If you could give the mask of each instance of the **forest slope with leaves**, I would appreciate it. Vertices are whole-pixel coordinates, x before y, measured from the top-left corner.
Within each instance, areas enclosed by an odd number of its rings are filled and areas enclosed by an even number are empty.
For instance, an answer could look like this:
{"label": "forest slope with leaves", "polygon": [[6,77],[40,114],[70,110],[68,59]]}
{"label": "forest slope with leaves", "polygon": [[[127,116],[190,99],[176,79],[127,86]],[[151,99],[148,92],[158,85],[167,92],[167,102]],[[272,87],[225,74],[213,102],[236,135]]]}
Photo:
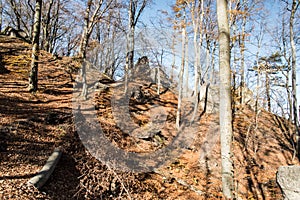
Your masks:
{"label": "forest slope with leaves", "polygon": [[[118,171],[110,168],[90,155],[81,142],[74,126],[74,118],[72,112],[72,98],[74,81],[79,64],[74,57],[61,57],[57,58],[44,51],[40,51],[39,84],[39,90],[35,94],[27,92],[28,77],[31,49],[30,45],[14,38],[0,36],[0,64],[5,67],[0,73],[0,199],[173,199],[222,199],[221,187],[219,129],[218,114],[203,114],[198,124],[199,128],[194,143],[189,147],[183,150],[181,155],[153,172],[143,173],[133,173]],[[261,110],[256,114],[249,106],[242,106],[234,113],[234,139],[233,143],[235,187],[237,196],[241,199],[282,199],[281,191],[276,182],[276,172],[279,166],[299,163],[294,156],[294,143],[293,132],[288,121],[271,113]],[[114,145],[129,151],[140,152],[154,151],[167,145],[175,137],[174,133],[161,131],[161,137],[165,140],[156,142],[136,139],[123,133],[117,126],[112,115],[111,100],[111,83],[107,83],[108,89],[99,92],[95,99],[99,122],[103,128],[104,133]],[[171,90],[167,91],[161,96],[156,95],[156,86],[147,87],[142,84],[142,90],[146,91],[149,95],[144,103],[130,102],[130,111],[135,122],[142,124],[148,124],[149,116],[146,108],[156,102],[170,110],[167,122],[175,125],[175,112],[177,104],[177,97]],[[64,151],[61,159],[46,185],[40,190],[27,186],[26,182],[40,170],[55,147],[62,146]]]}

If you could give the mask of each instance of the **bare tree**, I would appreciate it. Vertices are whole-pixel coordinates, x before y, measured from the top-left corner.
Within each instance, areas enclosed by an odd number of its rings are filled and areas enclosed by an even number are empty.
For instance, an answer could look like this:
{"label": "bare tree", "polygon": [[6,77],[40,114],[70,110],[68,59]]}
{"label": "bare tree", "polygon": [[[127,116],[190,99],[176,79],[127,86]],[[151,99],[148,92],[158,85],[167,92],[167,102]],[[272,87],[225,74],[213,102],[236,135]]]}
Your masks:
{"label": "bare tree", "polygon": [[187,25],[186,14],[186,10],[187,2],[178,0],[173,8],[173,10],[175,13],[176,18],[178,18],[178,21],[175,21],[175,28],[181,28],[181,33],[182,37],[181,42],[181,65],[179,74],[178,89],[178,101],[176,119],[176,126],[179,130],[180,125],[181,115],[181,111],[183,91],[183,77],[185,69],[186,62],[186,58],[187,38],[187,29],[186,31]]}
{"label": "bare tree", "polygon": [[176,122],[176,126],[179,130],[180,125],[181,111],[182,98],[183,92],[183,78],[185,66],[185,56],[186,50],[185,52],[186,46],[186,28],[184,23],[182,30],[182,49],[181,62],[181,66],[179,74],[179,79],[178,90],[179,88],[178,97],[178,104],[177,109]]}
{"label": "bare tree", "polygon": [[[45,10],[46,10],[45,15],[43,17],[43,21],[42,26],[45,44],[43,45],[45,50],[48,51],[49,51],[50,45],[50,40],[51,26],[50,28],[51,15],[52,7],[53,9],[54,0],[49,0],[51,1],[48,1],[43,5],[47,6]],[[57,11],[58,12],[59,12],[58,8]],[[60,2],[59,0],[58,3]]]}
{"label": "bare tree", "polygon": [[[134,54],[134,45],[135,29],[138,21],[142,13],[146,6],[148,1],[146,0],[138,1],[140,0],[130,0],[129,5],[128,15],[129,19],[128,27],[127,42],[127,51],[126,60],[128,67],[129,68],[133,68]],[[141,2],[140,5],[139,7],[139,2]]]}
{"label": "bare tree", "polygon": [[217,17],[219,33],[219,49],[220,83],[220,123],[221,145],[222,174],[222,183],[223,193],[226,199],[233,199],[233,172],[232,149],[231,151],[233,133],[232,128],[232,121],[231,98],[231,83],[230,60],[230,35],[228,22],[227,9],[227,0],[217,0]]}
{"label": "bare tree", "polygon": [[[93,30],[95,26],[103,16],[106,11],[109,10],[112,2],[112,0],[110,0],[105,3],[104,4],[104,0],[100,0],[95,2],[92,1],[94,0],[88,0],[84,18],[84,27],[80,44],[79,51],[79,56],[82,61],[82,78],[83,86],[82,93],[81,95],[85,98],[87,98],[87,92],[86,73],[86,65],[85,61],[86,57],[88,43]],[[92,11],[93,5],[95,5],[95,7],[94,11]]]}
{"label": "bare tree", "polygon": [[32,51],[32,58],[30,71],[29,78],[29,83],[28,90],[31,92],[36,92],[38,88],[38,69],[39,49],[39,42],[40,32],[41,18],[42,0],[36,0],[35,8],[34,23],[33,29],[33,33],[32,46],[33,44]]}
{"label": "bare tree", "polygon": [[[68,34],[73,36],[75,35],[71,34],[71,30],[64,28],[64,26],[66,26],[68,22],[66,21],[72,21],[72,15],[70,14],[66,5],[69,3],[67,0],[52,0],[45,2],[43,9],[42,16],[43,20],[42,21],[42,33],[43,33],[41,42],[43,49],[51,53],[55,50],[56,45],[59,39],[66,36],[68,31]],[[64,17],[63,13],[66,13]],[[70,20],[66,20],[67,17]]]}
{"label": "bare tree", "polygon": [[272,41],[273,39],[276,44],[276,48],[278,48],[278,52],[280,53],[280,57],[284,60],[282,60],[286,66],[286,70],[282,71],[282,75],[284,76],[285,80],[279,84],[282,89],[284,88],[285,90],[285,95],[281,95],[281,97],[283,96],[287,96],[287,99],[283,99],[287,102],[283,103],[282,107],[283,109],[285,103],[286,108],[284,108],[282,113],[285,113],[285,115],[288,115],[288,118],[291,123],[293,121],[292,114],[293,116],[291,92],[289,85],[290,85],[290,81],[291,75],[290,77],[291,67],[291,58],[289,49],[291,49],[287,46],[289,45],[288,40],[289,35],[287,31],[288,25],[288,23],[286,23],[286,19],[288,15],[289,14],[285,11],[288,7],[287,3],[284,8],[278,12],[278,14],[281,18],[281,23],[279,23],[279,19],[277,25],[275,29],[277,31],[273,31],[271,35],[272,37]]}
{"label": "bare tree", "polygon": [[[84,26],[80,44],[79,52],[79,56],[82,60],[86,58],[86,53],[89,40],[95,26],[100,20],[103,16],[105,12],[109,10],[112,3],[112,0],[107,1],[104,4],[104,0],[100,0],[93,2],[93,0],[88,0],[84,18]],[[95,7],[93,12],[92,8],[94,4]]]}
{"label": "bare tree", "polygon": [[248,11],[247,13],[248,8],[247,7],[248,1],[246,0],[242,0],[242,3],[241,3],[244,10],[243,9],[242,16],[242,30],[240,40],[240,49],[241,59],[240,63],[241,67],[240,71],[241,75],[240,88],[240,98],[241,96],[240,103],[243,104],[244,102],[244,91],[246,86],[245,81],[245,44],[246,34],[245,29],[247,20]]}
{"label": "bare tree", "polygon": [[130,72],[130,70],[132,70],[134,66],[134,57],[135,29],[139,19],[146,6],[148,1],[150,0],[131,0],[129,1],[128,14],[128,23],[127,42],[127,47],[126,45],[127,51],[126,56],[125,75],[125,92],[127,92],[128,76]]}
{"label": "bare tree", "polygon": [[290,33],[290,38],[291,50],[292,58],[291,62],[292,68],[292,89],[293,109],[294,123],[297,134],[297,147],[298,157],[300,160],[300,134],[298,117],[297,98],[297,83],[296,64],[296,48],[294,34],[294,24],[295,14],[299,6],[300,2],[300,0],[293,0],[292,5],[290,19],[289,23]]}
{"label": "bare tree", "polygon": [[34,18],[32,17],[35,13],[35,9],[33,5],[31,5],[32,1],[18,0],[20,1],[12,0],[7,0],[6,3],[7,10],[5,10],[5,14],[9,17],[11,26],[17,29],[18,30],[22,30],[31,38],[32,38],[34,22]]}
{"label": "bare tree", "polygon": [[260,90],[261,86],[260,86],[262,71],[259,64],[260,60],[261,49],[263,45],[263,42],[265,30],[265,25],[263,21],[261,20],[257,23],[259,23],[259,28],[257,33],[257,37],[256,35],[255,38],[257,42],[257,50],[255,54],[255,62],[257,65],[257,75],[255,93],[255,97],[256,95],[255,102],[255,112],[257,115],[259,108],[259,102]]}
{"label": "bare tree", "polygon": [[203,33],[203,27],[204,5],[204,1],[202,0],[198,0],[200,1],[192,1],[191,4],[187,4],[190,10],[192,23],[193,27],[193,41],[195,58],[194,61],[194,110],[192,119],[193,121],[195,117],[198,110],[198,98],[200,79],[200,74],[201,64],[200,60],[201,48],[203,36],[202,31]]}

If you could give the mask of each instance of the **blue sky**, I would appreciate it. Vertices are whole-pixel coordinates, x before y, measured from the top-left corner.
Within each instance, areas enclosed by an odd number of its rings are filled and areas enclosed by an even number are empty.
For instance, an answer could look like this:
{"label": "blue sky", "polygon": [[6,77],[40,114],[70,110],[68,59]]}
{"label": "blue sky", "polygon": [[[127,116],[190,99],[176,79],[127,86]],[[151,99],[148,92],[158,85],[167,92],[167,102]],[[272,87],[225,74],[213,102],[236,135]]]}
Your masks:
{"label": "blue sky", "polygon": [[[157,0],[153,0],[153,3],[145,9],[145,10],[141,17],[141,21],[144,23],[149,25],[151,20],[152,21],[156,21],[158,18],[159,20],[160,10],[165,10],[171,13],[171,9],[170,5],[174,4],[175,0],[167,0],[161,1]],[[280,22],[281,20],[278,15],[278,10],[283,9],[280,4],[279,1],[267,1],[267,0],[264,2],[265,8],[267,10],[264,10],[260,11],[267,15],[266,23],[269,24],[267,25],[274,24],[273,26],[277,25],[276,23]],[[271,33],[272,35],[272,30],[273,29],[268,26],[269,30],[268,29],[268,34],[266,30],[264,41],[268,46],[263,47],[261,51],[261,55],[270,55],[270,53],[273,53],[275,49],[274,49],[270,46],[269,45],[272,40],[270,36]],[[298,101],[298,105],[300,101],[300,93],[299,89],[300,87],[298,86],[297,91]],[[254,53],[256,52],[256,47],[247,46],[252,49],[251,52]],[[297,77],[298,81],[296,82],[300,83],[300,74],[298,69],[298,73]],[[299,66],[300,60],[299,58],[297,61],[297,66]],[[299,49],[297,49],[298,54],[299,56]]]}
{"label": "blue sky", "polygon": [[142,21],[147,24],[149,24],[150,20],[155,21],[160,13],[160,10],[164,10],[169,11],[171,10],[170,5],[171,5],[176,1],[174,0],[153,0],[153,2],[150,6],[146,7],[144,13],[143,13],[141,21]]}

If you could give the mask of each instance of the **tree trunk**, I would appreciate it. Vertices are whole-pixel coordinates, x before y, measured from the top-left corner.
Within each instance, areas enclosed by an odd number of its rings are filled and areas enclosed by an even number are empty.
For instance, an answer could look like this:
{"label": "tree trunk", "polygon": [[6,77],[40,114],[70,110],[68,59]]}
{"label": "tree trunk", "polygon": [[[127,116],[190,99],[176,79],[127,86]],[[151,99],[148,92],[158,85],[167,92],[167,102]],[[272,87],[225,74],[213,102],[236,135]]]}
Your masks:
{"label": "tree trunk", "polygon": [[161,80],[160,73],[161,75],[160,70],[160,66],[158,65],[156,69],[157,73],[157,95],[160,95],[161,90],[160,92],[161,84]]}
{"label": "tree trunk", "polygon": [[178,103],[176,119],[176,126],[178,130],[180,126],[181,110],[182,96],[183,90],[183,79],[185,64],[185,55],[186,49],[185,51],[186,45],[186,30],[184,26],[182,29],[182,50],[181,67],[179,75],[179,82],[178,87],[179,91],[178,96]]}
{"label": "tree trunk", "polygon": [[14,0],[10,0],[9,2],[13,10],[14,14],[16,18],[16,26],[17,30],[20,30],[21,28],[21,17],[19,12],[15,1]]}
{"label": "tree trunk", "polygon": [[[198,34],[198,25],[194,25],[194,38],[193,36],[194,50],[195,55],[194,62],[194,109],[192,119],[193,122],[194,120],[196,115],[198,111],[198,103],[199,85],[199,64],[198,60],[199,55],[199,51],[197,38]],[[201,38],[201,35],[200,36]]]}
{"label": "tree trunk", "polygon": [[3,4],[2,0],[0,0],[0,33],[2,30],[2,23],[3,19],[2,21],[3,9]]}
{"label": "tree trunk", "polygon": [[83,31],[81,40],[79,50],[79,57],[84,60],[86,57],[86,50],[89,38],[88,35],[90,23],[90,13],[92,2],[92,0],[88,0],[87,5],[86,12],[85,10],[84,25],[84,29]]}
{"label": "tree trunk", "polygon": [[134,27],[130,27],[130,30],[128,36],[128,44],[127,49],[128,47],[127,54],[127,60],[126,58],[128,69],[131,70],[132,70],[134,66],[134,35],[135,29]]}
{"label": "tree trunk", "polygon": [[261,71],[259,63],[260,52],[262,44],[264,30],[263,29],[263,25],[260,26],[259,34],[257,42],[258,42],[257,47],[256,58],[257,72],[257,76],[256,91],[255,108],[255,112],[257,115],[259,104],[259,98],[260,92],[259,94],[260,87],[260,83]]}
{"label": "tree trunk", "polygon": [[125,93],[127,93],[129,77],[132,70],[133,70],[134,60],[134,42],[135,24],[134,25],[135,18],[135,6],[133,0],[130,0],[129,4],[128,17],[128,24],[127,43],[127,47],[126,45],[127,51],[126,57],[125,74]]}
{"label": "tree trunk", "polygon": [[291,92],[289,87],[290,79],[290,72],[291,66],[290,59],[288,59],[287,52],[287,44],[285,34],[286,36],[285,25],[284,15],[282,15],[282,39],[283,53],[284,57],[287,62],[287,68],[288,68],[285,75],[285,87],[288,98],[288,104],[287,108],[289,111],[289,121],[292,122],[293,120],[293,105],[291,96]]}
{"label": "tree trunk", "polygon": [[223,193],[226,199],[233,199],[233,169],[232,152],[231,150],[233,133],[232,128],[232,121],[231,98],[231,83],[230,60],[230,34],[228,22],[227,9],[227,0],[217,0],[217,17],[219,33],[219,49],[220,83],[220,123],[221,145],[221,150],[222,172],[222,185]]}
{"label": "tree trunk", "polygon": [[185,46],[186,44],[185,53],[185,85],[184,83],[185,87],[185,97],[188,97],[189,93],[189,54],[188,50],[187,46],[188,48],[189,39],[190,38],[186,37],[186,41],[185,44],[186,42]]}
{"label": "tree trunk", "polygon": [[215,84],[216,84],[215,69],[215,56],[216,46],[217,44],[215,40],[213,43],[213,48],[210,53],[211,59],[211,72],[210,83]]}
{"label": "tree trunk", "polygon": [[289,69],[288,69],[285,75],[286,79],[285,81],[285,85],[288,101],[288,108],[287,108],[289,111],[289,119],[288,119],[291,123],[293,120],[293,102],[291,96],[291,92],[289,87],[290,79],[290,73]]}
{"label": "tree trunk", "polygon": [[176,55],[175,42],[176,37],[177,36],[173,35],[172,40],[172,62],[170,76],[170,80],[172,84],[174,80],[174,71],[176,59]]}
{"label": "tree trunk", "polygon": [[[232,79],[232,83],[233,83],[232,87],[233,89],[232,93],[235,94],[236,94],[237,89],[236,84],[237,80],[236,76],[237,72],[237,61],[238,59],[236,53],[237,55],[236,47],[235,42],[236,44],[236,40],[234,37],[232,40],[232,47],[231,52],[233,56],[232,69],[232,74],[231,72]],[[238,101],[239,96],[237,94],[236,99],[235,97],[232,102],[233,114],[234,117],[235,111],[237,108],[237,106],[235,106],[239,103],[235,101]],[[231,22],[232,34],[235,38],[237,34],[237,26],[235,22]]]}
{"label": "tree trunk", "polygon": [[127,43],[126,66],[125,64],[125,94],[127,91],[129,74],[133,72],[132,70],[134,66],[134,53],[135,33],[135,28],[139,18],[145,7],[147,3],[147,0],[143,0],[141,5],[139,9],[138,8],[138,1],[130,0],[129,4],[128,15],[129,19],[128,24]]}
{"label": "tree trunk", "polygon": [[[203,10],[204,5],[204,1],[202,0],[198,3],[198,7],[195,3],[194,8],[193,10],[192,8],[192,20],[194,32],[193,38],[194,48],[195,57],[194,62],[194,109],[192,119],[192,121],[194,121],[197,113],[198,111],[198,103],[199,87],[200,81],[199,73],[201,66],[200,58],[202,41],[203,37],[202,32],[203,28],[202,26],[203,22],[204,8]],[[198,38],[199,36],[199,40],[198,42]]]}
{"label": "tree trunk", "polygon": [[270,80],[268,72],[265,72],[266,84],[265,82],[266,86],[266,90],[267,104],[267,108],[270,113],[271,111],[271,98],[270,91],[271,93],[270,88]]}
{"label": "tree trunk", "polygon": [[[240,88],[240,103],[243,104],[244,102],[244,97],[245,79],[245,57],[244,53],[245,51],[245,35],[246,17],[246,13],[244,13],[242,19],[242,29],[240,45],[241,63],[241,67],[240,71],[241,75]],[[246,3],[243,1],[242,3],[244,7],[244,10],[246,10],[245,5],[246,7]]]}
{"label": "tree trunk", "polygon": [[43,29],[44,31],[44,41],[45,39],[44,50],[45,50],[49,52],[50,48],[50,35],[51,29],[50,24],[51,18],[51,14],[53,3],[54,3],[53,0],[50,0],[49,2],[49,6],[47,10],[45,22]]}
{"label": "tree trunk", "polygon": [[291,62],[292,66],[292,89],[293,109],[293,113],[294,119],[293,121],[295,126],[297,137],[297,147],[298,157],[300,160],[300,132],[299,127],[298,114],[297,109],[298,111],[297,104],[297,85],[296,58],[296,48],[294,38],[294,29],[293,31],[294,25],[294,20],[296,11],[300,3],[300,1],[296,2],[296,0],[293,0],[290,19],[289,25],[290,31],[290,36],[291,50],[292,58]]}
{"label": "tree trunk", "polygon": [[41,16],[42,0],[36,0],[35,10],[34,21],[33,31],[33,35],[32,46],[33,44],[32,51],[32,56],[31,67],[29,77],[29,83],[28,90],[31,92],[36,92],[38,88],[38,64],[39,44],[40,28],[41,20]]}
{"label": "tree trunk", "polygon": [[92,0],[89,0],[87,3],[87,8],[86,8],[84,20],[85,24],[81,40],[79,51],[79,56],[81,60],[82,64],[81,74],[82,78],[82,91],[81,96],[85,99],[87,99],[87,95],[88,93],[87,88],[88,90],[86,79],[86,51],[88,43],[89,37],[90,18],[90,14],[92,2]]}

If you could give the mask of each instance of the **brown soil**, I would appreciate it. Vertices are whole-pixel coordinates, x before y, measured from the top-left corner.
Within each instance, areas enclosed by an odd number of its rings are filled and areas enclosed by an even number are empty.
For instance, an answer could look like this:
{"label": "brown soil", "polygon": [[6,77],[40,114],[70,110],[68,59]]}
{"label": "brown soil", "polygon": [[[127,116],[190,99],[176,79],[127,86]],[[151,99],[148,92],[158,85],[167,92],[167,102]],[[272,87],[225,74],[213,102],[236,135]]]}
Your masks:
{"label": "brown soil", "polygon": [[[74,127],[74,117],[72,113],[72,107],[73,81],[78,64],[76,59],[66,57],[55,59],[52,55],[42,51],[40,56],[39,75],[39,89],[37,93],[33,94],[27,91],[28,72],[30,63],[30,45],[13,38],[0,36],[0,64],[4,65],[6,70],[0,72],[0,199],[171,199],[222,199],[220,154],[218,119],[218,114],[203,114],[197,124],[197,131],[196,138],[190,147],[184,148],[181,155],[152,172],[144,173],[125,172],[114,170],[90,155],[83,145]],[[293,158],[293,144],[292,131],[288,122],[284,119],[263,110],[257,114],[246,106],[236,111],[234,119],[234,140],[233,144],[236,194],[240,199],[282,199],[281,191],[276,183],[276,172],[278,167],[282,165],[299,164],[297,160]],[[148,153],[161,149],[170,144],[176,136],[174,123],[177,104],[176,95],[169,90],[160,96],[156,95],[156,86],[142,85],[143,91],[147,91],[149,95],[144,103],[137,103],[134,99],[130,100],[130,114],[133,121],[141,126],[146,126],[151,118],[150,109],[153,104],[158,104],[167,110],[166,126],[161,130],[159,140],[147,140],[126,134],[117,126],[112,113],[111,100],[112,88],[98,93],[95,97],[98,118],[105,135],[114,145],[129,152]],[[48,157],[57,146],[62,146],[64,150],[62,157],[46,185],[40,190],[27,186],[26,182],[40,170],[45,163]]]}

